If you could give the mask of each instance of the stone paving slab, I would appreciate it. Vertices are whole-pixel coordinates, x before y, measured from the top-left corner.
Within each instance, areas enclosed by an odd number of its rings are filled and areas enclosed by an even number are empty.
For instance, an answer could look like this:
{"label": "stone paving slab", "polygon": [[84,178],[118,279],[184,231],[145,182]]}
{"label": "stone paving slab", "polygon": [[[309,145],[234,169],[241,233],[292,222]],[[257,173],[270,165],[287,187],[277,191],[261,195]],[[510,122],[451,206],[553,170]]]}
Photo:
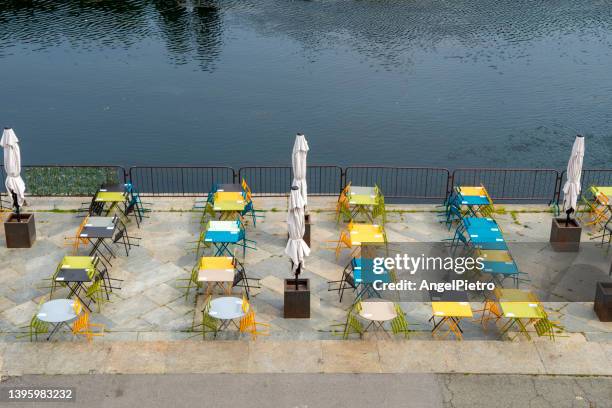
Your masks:
{"label": "stone paving slab", "polygon": [[[103,341],[132,341],[155,342],[187,339],[196,308],[194,291],[185,299],[180,278],[187,278],[196,259],[188,241],[194,240],[199,229],[199,213],[191,212],[194,198],[156,198],[146,200],[153,202],[153,211],[140,229],[130,226],[130,233],[142,237],[141,246],[133,249],[128,258],[120,252],[111,269],[112,276],[123,279],[122,290],[114,292],[110,300],[91,316],[93,321],[107,326]],[[286,319],[282,317],[282,279],[289,276],[289,263],[283,252],[286,241],[286,197],[255,198],[256,205],[266,217],[259,221],[256,229],[248,227],[248,236],[258,242],[258,249],[247,253],[245,265],[250,276],[261,278],[262,288],[253,292],[252,302],[260,322],[271,324],[269,340],[278,342],[300,340],[338,340],[331,326],[342,321],[355,295],[347,292],[341,304],[336,293],[327,291],[327,281],[339,279],[349,256],[345,251],[338,261],[326,240],[336,239],[342,226],[336,223],[333,211],[335,197],[312,197],[309,205],[314,222],[312,252],[306,263],[305,277],[311,278],[312,296],[312,318],[308,320]],[[4,237],[0,232],[0,343],[16,341],[23,329],[33,314],[40,300],[49,296],[43,279],[49,277],[63,255],[68,253],[64,238],[73,234],[81,220],[72,211],[86,199],[80,198],[38,198],[31,198],[28,210],[36,210],[38,239],[33,248],[26,250],[8,250],[4,248]],[[545,205],[524,206],[498,205],[499,213],[495,215],[509,242],[534,242],[533,253],[520,254],[520,265],[531,271],[532,285],[537,288],[546,287],[550,279],[542,272],[549,256],[544,246],[550,230],[550,213]],[[391,205],[387,229],[398,242],[436,241],[449,237],[449,231],[438,222],[435,206],[427,204]],[[580,334],[581,338],[605,344],[612,341],[612,324],[597,321],[591,302],[565,302],[561,300],[547,305],[553,318],[562,322],[568,332]],[[429,319],[432,309],[427,302],[402,304],[415,331],[410,337],[414,340],[431,340]],[[499,340],[499,332],[492,327],[485,331],[478,323],[464,320],[465,341]],[[224,340],[243,339],[233,331],[219,335]],[[70,340],[72,336],[65,334],[55,338],[60,342]],[[68,293],[61,289],[56,296],[64,296]],[[473,303],[474,311],[482,306],[477,303]],[[537,262],[532,261],[535,256],[544,259]]]}
{"label": "stone paving slab", "polygon": [[612,376],[612,354],[599,343],[570,341],[556,342],[534,342],[529,344],[481,341],[466,342],[444,341],[324,341],[289,341],[281,342],[256,340],[247,342],[241,341],[114,342],[82,343],[11,343],[0,347],[0,375],[7,376],[34,374],[119,374],[208,373],[434,373],[559,375]]}

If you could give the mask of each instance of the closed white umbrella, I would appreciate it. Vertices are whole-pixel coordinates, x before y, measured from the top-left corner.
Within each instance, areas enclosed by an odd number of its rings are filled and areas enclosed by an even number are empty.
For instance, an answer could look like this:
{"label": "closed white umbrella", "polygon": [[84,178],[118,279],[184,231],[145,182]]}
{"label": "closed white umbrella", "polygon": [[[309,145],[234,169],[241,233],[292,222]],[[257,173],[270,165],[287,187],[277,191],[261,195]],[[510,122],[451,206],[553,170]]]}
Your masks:
{"label": "closed white umbrella", "polygon": [[567,175],[567,179],[563,189],[564,196],[563,203],[563,208],[566,212],[568,221],[569,223],[569,215],[576,209],[578,197],[581,191],[581,176],[585,147],[584,136],[578,135],[575,140],[569,160],[566,173]]}
{"label": "closed white umbrella", "polygon": [[299,274],[298,268],[304,267],[304,258],[310,254],[310,249],[303,239],[305,228],[304,210],[302,198],[298,187],[294,186],[291,193],[287,221],[289,234],[289,238],[285,250],[285,254],[291,258],[293,265],[293,271],[296,272],[296,281]]}
{"label": "closed white umbrella", "polygon": [[297,133],[292,153],[292,165],[294,177],[292,186],[297,186],[303,199],[305,205],[307,205],[307,184],[306,180],[307,166],[307,154],[309,150],[308,142],[303,134]]}
{"label": "closed white umbrella", "polygon": [[9,128],[5,128],[3,132],[0,144],[4,151],[4,166],[7,177],[5,183],[7,192],[15,194],[17,199],[15,204],[22,206],[25,200],[25,184],[20,175],[21,167],[20,149],[18,143],[18,139],[14,131]]}

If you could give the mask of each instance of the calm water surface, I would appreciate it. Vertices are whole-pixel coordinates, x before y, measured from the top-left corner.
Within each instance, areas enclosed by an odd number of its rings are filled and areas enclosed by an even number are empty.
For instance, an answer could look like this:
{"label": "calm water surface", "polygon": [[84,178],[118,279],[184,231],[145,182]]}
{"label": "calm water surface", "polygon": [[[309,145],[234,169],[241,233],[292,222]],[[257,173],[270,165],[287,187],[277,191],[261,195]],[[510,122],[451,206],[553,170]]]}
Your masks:
{"label": "calm water surface", "polygon": [[450,0],[338,0],[304,1],[278,0],[212,0],[208,2],[147,0],[95,1],[1,0],[0,6],[0,125],[13,126],[21,140],[25,163],[216,164],[287,164],[295,131],[303,131],[310,140],[312,163],[417,165],[455,167],[471,166],[564,167],[576,131],[587,135],[587,167],[612,167],[612,3],[607,0]]}

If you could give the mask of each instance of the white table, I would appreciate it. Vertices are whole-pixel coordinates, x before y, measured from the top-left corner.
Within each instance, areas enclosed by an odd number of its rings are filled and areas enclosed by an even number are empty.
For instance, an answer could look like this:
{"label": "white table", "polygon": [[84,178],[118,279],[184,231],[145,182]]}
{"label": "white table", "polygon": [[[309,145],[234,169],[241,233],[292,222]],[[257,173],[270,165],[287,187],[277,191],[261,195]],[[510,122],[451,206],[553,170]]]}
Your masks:
{"label": "white table", "polygon": [[48,340],[64,325],[70,329],[69,322],[77,318],[74,308],[74,300],[70,299],[54,299],[56,300],[51,300],[42,304],[40,309],[37,314],[37,318],[42,321],[52,324],[53,328],[50,333],[47,339]]}
{"label": "white table", "polygon": [[210,309],[208,314],[212,317],[221,321],[221,324],[219,330],[226,328],[232,323],[239,329],[239,325],[236,325],[235,320],[243,317],[245,313],[242,309],[242,299],[235,297],[220,297],[212,300],[210,304]]}
{"label": "white table", "polygon": [[370,321],[364,330],[365,333],[372,325],[376,331],[377,327],[386,333],[386,331],[383,325],[386,321],[393,320],[397,315],[394,303],[389,301],[381,301],[370,300],[361,302],[361,310],[358,314],[363,318]]}

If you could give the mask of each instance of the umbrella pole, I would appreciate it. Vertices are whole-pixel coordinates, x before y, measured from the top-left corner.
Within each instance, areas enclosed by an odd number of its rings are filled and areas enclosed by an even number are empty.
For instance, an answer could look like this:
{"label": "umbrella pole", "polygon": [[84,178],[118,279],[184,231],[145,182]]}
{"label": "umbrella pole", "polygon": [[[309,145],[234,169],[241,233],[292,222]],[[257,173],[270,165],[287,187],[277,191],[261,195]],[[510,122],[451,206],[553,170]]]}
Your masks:
{"label": "umbrella pole", "polygon": [[574,211],[573,208],[569,208],[571,209],[566,210],[566,225],[564,226],[568,227],[569,225],[570,218],[570,214]]}
{"label": "umbrella pole", "polygon": [[299,263],[296,270],[295,275],[295,286],[296,292],[298,289],[298,277],[301,271],[301,263]]}
{"label": "umbrella pole", "polygon": [[11,191],[12,196],[13,200],[13,204],[15,208],[18,222],[21,222],[20,212],[20,208],[18,202],[17,194]]}

